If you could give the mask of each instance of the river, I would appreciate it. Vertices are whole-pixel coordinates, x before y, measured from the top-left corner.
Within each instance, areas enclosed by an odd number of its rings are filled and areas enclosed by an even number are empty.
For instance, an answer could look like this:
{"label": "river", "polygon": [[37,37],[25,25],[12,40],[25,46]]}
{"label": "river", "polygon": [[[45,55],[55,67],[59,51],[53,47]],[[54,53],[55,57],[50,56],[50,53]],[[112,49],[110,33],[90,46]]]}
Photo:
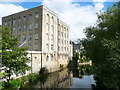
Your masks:
{"label": "river", "polygon": [[76,68],[65,68],[55,72],[50,73],[47,77],[43,77],[42,81],[40,80],[38,80],[28,85],[27,87],[32,88],[70,88],[68,89],[79,88],[81,90],[83,89],[92,90],[93,86],[97,85],[95,84],[94,75],[91,73],[90,68],[92,66],[88,65],[82,65]]}

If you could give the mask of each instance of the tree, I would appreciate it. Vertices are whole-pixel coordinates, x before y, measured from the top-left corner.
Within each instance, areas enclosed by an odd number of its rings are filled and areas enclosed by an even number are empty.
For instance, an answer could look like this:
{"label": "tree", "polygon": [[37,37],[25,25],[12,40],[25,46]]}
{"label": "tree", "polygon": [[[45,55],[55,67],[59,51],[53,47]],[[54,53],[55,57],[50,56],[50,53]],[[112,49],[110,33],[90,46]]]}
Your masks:
{"label": "tree", "polygon": [[15,75],[24,74],[26,71],[27,70],[31,69],[30,68],[27,63],[28,63],[31,61],[27,58],[27,54],[29,53],[26,52],[27,48],[19,47],[18,46],[18,41],[17,37],[11,34],[12,30],[11,30],[7,27],[3,27],[1,28],[2,34],[2,65],[6,67],[6,68],[5,72],[8,73],[10,73],[5,77],[8,77],[8,83],[11,79],[11,75],[14,73]]}
{"label": "tree", "polygon": [[[86,55],[90,57],[93,61],[98,62],[102,62],[102,59],[104,63],[105,59],[108,60],[108,57],[109,59],[113,51],[116,51],[115,49],[120,49],[120,26],[119,28],[120,20],[120,2],[119,2],[116,4],[111,8],[110,8],[105,12],[100,12],[102,13],[98,14],[98,18],[97,25],[93,27],[88,27],[84,30],[87,38],[83,40],[83,44],[86,51]],[[120,50],[117,50],[118,51]]]}
{"label": "tree", "polygon": [[[98,77],[101,77],[100,81],[102,81],[104,85],[110,88],[119,88],[120,90],[120,75],[117,73],[120,72],[120,25],[120,2],[116,2],[112,7],[108,8],[108,10],[104,12],[99,12],[101,13],[97,14],[98,16],[97,24],[96,25],[92,27],[93,26],[88,27],[84,30],[87,38],[82,41],[85,51],[87,57],[91,57],[90,58],[97,66],[97,71],[96,73]],[[102,74],[104,73],[102,72],[108,72],[106,73]]]}

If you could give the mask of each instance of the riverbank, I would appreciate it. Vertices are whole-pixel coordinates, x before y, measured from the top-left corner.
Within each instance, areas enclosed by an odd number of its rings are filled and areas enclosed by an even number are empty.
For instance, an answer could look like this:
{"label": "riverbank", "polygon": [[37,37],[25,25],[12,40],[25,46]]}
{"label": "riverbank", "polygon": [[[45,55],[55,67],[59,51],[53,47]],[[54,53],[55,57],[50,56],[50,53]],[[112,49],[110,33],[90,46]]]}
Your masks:
{"label": "riverbank", "polygon": [[87,62],[79,63],[79,65],[88,65],[86,64],[92,65],[92,61]]}

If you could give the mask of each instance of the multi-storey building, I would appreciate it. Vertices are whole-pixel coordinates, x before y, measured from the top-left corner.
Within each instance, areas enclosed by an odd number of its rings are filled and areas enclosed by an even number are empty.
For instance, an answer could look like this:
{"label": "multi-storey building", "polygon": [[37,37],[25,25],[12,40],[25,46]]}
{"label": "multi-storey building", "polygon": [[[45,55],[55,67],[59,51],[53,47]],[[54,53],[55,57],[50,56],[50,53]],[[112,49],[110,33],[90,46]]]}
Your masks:
{"label": "multi-storey building", "polygon": [[47,67],[50,69],[54,67],[58,67],[60,64],[63,65],[67,65],[70,55],[70,47],[69,40],[70,42],[69,35],[69,26],[63,22],[59,19],[58,14],[55,13],[46,7],[42,5],[42,6],[37,7],[30,9],[17,13],[7,16],[3,17],[2,20],[2,24],[4,25],[8,25],[12,30],[12,34],[17,36],[19,41],[19,45],[24,44],[23,46],[28,46],[29,48],[29,52],[28,56],[31,60],[32,63],[30,64],[32,67],[33,72],[37,71],[41,68],[39,67]]}
{"label": "multi-storey building", "polygon": [[73,44],[73,53],[75,54],[76,53],[80,53],[84,51],[84,48],[82,44]]}

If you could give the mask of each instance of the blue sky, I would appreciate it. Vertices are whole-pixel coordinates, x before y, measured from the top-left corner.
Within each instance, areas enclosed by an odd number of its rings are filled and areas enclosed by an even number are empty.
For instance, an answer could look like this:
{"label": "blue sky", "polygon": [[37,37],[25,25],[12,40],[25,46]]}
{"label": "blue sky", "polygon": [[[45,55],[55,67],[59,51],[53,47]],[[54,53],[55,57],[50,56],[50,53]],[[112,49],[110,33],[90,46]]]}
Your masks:
{"label": "blue sky", "polygon": [[[84,32],[83,34],[83,29],[84,31],[85,27],[92,26],[96,23],[97,17],[96,13],[100,11],[106,11],[108,7],[113,5],[116,2],[105,2],[108,0],[90,0],[94,2],[73,2],[73,0],[67,0],[66,2],[64,1],[48,0],[43,0],[40,2],[35,2],[36,1],[34,0],[34,2],[24,2],[25,1],[23,0],[23,2],[15,2],[9,3],[10,2],[2,3],[0,1],[0,12],[3,12],[1,13],[0,14],[0,25],[1,23],[1,19],[4,15],[5,16],[22,11],[26,10],[27,9],[33,8],[41,5],[41,4],[46,6],[53,11],[59,15],[59,18],[70,26],[70,39],[74,41],[78,39],[79,37],[80,39],[85,37]],[[6,0],[9,1],[16,1],[14,0]],[[103,2],[98,2],[101,1]]]}
{"label": "blue sky", "polygon": [[[23,7],[28,9],[39,6],[43,3],[40,2],[24,2],[20,3],[15,3]],[[80,4],[80,6],[93,5],[94,7],[94,2],[72,2],[75,3]],[[107,10],[108,7],[113,5],[115,2],[104,2],[105,7],[103,9],[104,11]]]}

